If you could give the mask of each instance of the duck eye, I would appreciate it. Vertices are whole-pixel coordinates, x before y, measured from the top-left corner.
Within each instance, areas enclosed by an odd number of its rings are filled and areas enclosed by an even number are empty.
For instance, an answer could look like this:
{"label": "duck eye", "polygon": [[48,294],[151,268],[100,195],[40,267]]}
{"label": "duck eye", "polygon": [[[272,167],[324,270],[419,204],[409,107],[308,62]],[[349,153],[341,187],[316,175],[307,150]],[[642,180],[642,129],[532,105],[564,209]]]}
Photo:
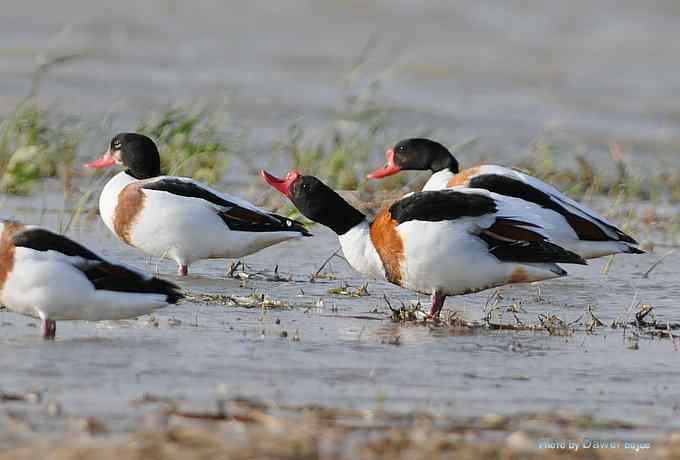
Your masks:
{"label": "duck eye", "polygon": [[117,150],[121,148],[121,142],[117,140],[114,140],[112,143],[113,148]]}
{"label": "duck eye", "polygon": [[404,145],[400,145],[397,149],[398,151],[402,151],[402,152],[406,149]]}

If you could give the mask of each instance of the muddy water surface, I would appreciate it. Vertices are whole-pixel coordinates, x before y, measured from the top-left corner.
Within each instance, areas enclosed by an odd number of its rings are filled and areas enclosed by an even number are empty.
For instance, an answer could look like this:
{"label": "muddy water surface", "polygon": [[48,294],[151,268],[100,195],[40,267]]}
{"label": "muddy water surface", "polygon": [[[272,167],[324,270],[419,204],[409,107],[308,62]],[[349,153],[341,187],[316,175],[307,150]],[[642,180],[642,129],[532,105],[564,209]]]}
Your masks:
{"label": "muddy water surface", "polygon": [[[22,412],[39,431],[64,431],[69,415],[101,417],[110,429],[126,431],[138,426],[154,409],[130,403],[148,394],[176,399],[192,407],[213,409],[217,385],[225,385],[229,397],[241,396],[281,404],[319,404],[327,406],[398,411],[420,410],[455,418],[499,414],[518,414],[559,409],[592,416],[599,420],[624,420],[639,427],[634,433],[643,437],[680,427],[678,409],[673,402],[679,400],[677,352],[669,339],[640,338],[635,347],[621,329],[600,328],[589,334],[578,324],[575,336],[550,336],[547,332],[477,331],[391,322],[383,294],[394,304],[418,300],[414,295],[383,282],[370,281],[367,296],[355,298],[328,294],[329,290],[346,284],[357,288],[365,282],[341,260],[334,259],[328,268],[338,279],[309,282],[309,277],[338,246],[335,234],[315,226],[315,238],[283,244],[247,258],[249,272],[273,273],[274,265],[288,281],[240,280],[226,277],[227,261],[208,261],[193,265],[191,277],[177,281],[194,295],[205,293],[245,296],[262,292],[291,306],[264,310],[222,305],[211,301],[188,301],[137,320],[105,323],[59,322],[57,341],[43,342],[37,321],[8,312],[0,312],[2,390],[7,392],[42,391],[43,404],[5,403],[4,409]],[[535,324],[538,314],[556,314],[568,322],[578,320],[588,304],[607,326],[639,300],[653,305],[658,320],[678,322],[680,315],[675,302],[679,288],[672,280],[680,267],[675,259],[666,260],[647,280],[641,276],[659,256],[618,256],[606,275],[601,274],[605,261],[596,261],[587,267],[571,267],[571,277],[533,285],[503,289],[500,305],[522,304],[518,319]],[[174,279],[174,264],[164,261],[149,261],[114,240],[99,220],[79,225],[72,235],[108,256]],[[490,292],[448,299],[447,308],[462,311],[469,320],[480,319]],[[40,215],[25,211],[15,211],[20,219],[57,226],[58,217],[50,212]],[[63,416],[44,416],[49,403],[59,403]],[[514,317],[506,312],[503,322],[514,323]]]}

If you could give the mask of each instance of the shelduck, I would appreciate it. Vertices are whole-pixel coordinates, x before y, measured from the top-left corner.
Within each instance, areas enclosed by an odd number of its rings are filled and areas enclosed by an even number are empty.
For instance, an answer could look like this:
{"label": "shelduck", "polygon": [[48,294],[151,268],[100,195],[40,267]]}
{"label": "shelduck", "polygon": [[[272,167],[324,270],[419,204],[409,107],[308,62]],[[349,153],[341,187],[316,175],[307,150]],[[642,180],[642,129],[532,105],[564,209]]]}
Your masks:
{"label": "shelduck", "polygon": [[382,277],[401,287],[432,296],[430,316],[438,316],[447,296],[471,293],[507,284],[544,280],[564,276],[568,274],[557,263],[586,264],[581,257],[547,240],[542,234],[543,228],[531,222],[538,218],[531,213],[536,206],[518,199],[502,196],[485,190],[465,188],[412,193],[383,208],[372,221],[318,179],[292,171],[282,180],[262,170],[262,176],[267,183],[290,199],[304,216],[331,229],[338,235],[345,257],[354,269],[368,276]]}
{"label": "shelduck", "polygon": [[161,176],[159,151],[150,137],[135,133],[120,133],[111,140],[108,151],[99,159],[84,166],[95,170],[122,164],[126,169],[116,175],[105,185],[99,200],[100,215],[108,228],[122,241],[152,256],[172,258],[177,264],[179,276],[187,276],[189,264],[202,259],[235,258],[246,256],[269,246],[291,239],[310,235],[301,223],[259,209],[246,201],[210,188],[189,178]]}
{"label": "shelduck", "polygon": [[106,260],[74,241],[45,229],[9,220],[0,220],[0,302],[11,311],[41,319],[44,339],[55,338],[57,320],[114,320],[136,317],[177,302],[182,296],[178,287],[171,283]]}
{"label": "shelduck", "polygon": [[540,180],[510,168],[493,165],[482,165],[460,171],[457,161],[447,148],[437,142],[423,138],[413,138],[401,141],[386,151],[386,166],[367,175],[369,179],[378,179],[409,170],[431,170],[433,174],[423,188],[423,192],[450,188],[465,187],[483,189],[502,195],[518,198],[535,204],[543,209],[541,224],[550,240],[586,259],[619,253],[639,254],[644,252],[636,247],[637,241],[619,229],[600,215],[571,199],[552,186]]}

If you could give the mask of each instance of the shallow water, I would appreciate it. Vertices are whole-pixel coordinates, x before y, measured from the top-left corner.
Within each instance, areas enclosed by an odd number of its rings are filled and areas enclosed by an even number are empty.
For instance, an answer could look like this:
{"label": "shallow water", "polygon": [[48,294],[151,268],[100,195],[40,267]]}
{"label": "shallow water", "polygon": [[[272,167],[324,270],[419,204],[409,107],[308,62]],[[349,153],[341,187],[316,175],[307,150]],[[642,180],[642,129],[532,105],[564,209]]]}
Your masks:
{"label": "shallow water", "polygon": [[[38,321],[5,311],[0,313],[0,366],[3,370],[0,390],[8,392],[41,391],[44,397],[42,404],[4,403],[0,409],[22,413],[41,433],[67,430],[69,417],[44,415],[50,403],[60,403],[64,416],[99,416],[112,431],[133,430],[153,408],[131,404],[146,394],[176,399],[196,407],[213,408],[218,384],[226,384],[228,397],[242,396],[282,404],[318,404],[326,406],[397,411],[419,410],[454,418],[564,410],[595,416],[597,420],[623,420],[638,427],[636,436],[652,436],[680,426],[677,407],[671,402],[679,399],[677,354],[670,340],[641,338],[635,351],[621,329],[599,328],[591,336],[578,326],[575,336],[553,337],[544,332],[471,331],[391,322],[383,297],[385,293],[394,304],[416,300],[415,295],[383,282],[371,281],[368,286],[370,296],[357,298],[328,295],[328,290],[344,283],[358,288],[364,281],[339,258],[329,264],[337,279],[309,283],[309,277],[337,247],[337,238],[324,228],[314,227],[315,238],[282,244],[246,259],[250,271],[272,272],[274,264],[291,282],[243,281],[226,277],[227,261],[210,261],[194,264],[190,278],[176,281],[193,293],[241,295],[263,293],[292,305],[289,309],[264,310],[187,302],[156,312],[156,324],[148,317],[130,321],[95,323],[58,322],[56,342],[42,341]],[[594,261],[589,267],[570,267],[570,278],[503,289],[501,306],[519,302],[525,311],[517,316],[526,323],[535,323],[538,314],[555,313],[568,322],[579,319],[588,304],[605,325],[624,314],[635,299],[654,305],[658,320],[680,322],[676,301],[679,287],[672,282],[679,267],[675,259],[665,261],[647,280],[641,276],[659,255],[618,256],[605,277],[601,272],[605,261]],[[118,243],[98,220],[78,226],[72,235],[109,257],[174,278],[174,264],[166,261],[145,264],[142,255]],[[448,299],[447,308],[463,311],[468,319],[479,319],[490,292]],[[56,226],[57,215],[16,211],[20,219]],[[511,315],[505,315],[504,322],[514,323]]]}

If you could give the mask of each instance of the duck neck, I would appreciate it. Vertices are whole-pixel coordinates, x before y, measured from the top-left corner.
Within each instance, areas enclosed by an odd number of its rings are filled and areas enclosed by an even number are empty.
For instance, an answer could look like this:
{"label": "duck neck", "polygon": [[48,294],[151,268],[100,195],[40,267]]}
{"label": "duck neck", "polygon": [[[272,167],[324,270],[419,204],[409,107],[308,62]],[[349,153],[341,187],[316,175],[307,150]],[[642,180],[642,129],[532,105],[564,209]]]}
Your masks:
{"label": "duck neck", "polygon": [[336,215],[328,222],[327,226],[333,230],[339,237],[349,232],[366,221],[366,216],[355,208],[347,203],[347,207],[338,211]]}
{"label": "duck neck", "polygon": [[113,221],[114,221],[115,210],[118,204],[118,198],[121,191],[129,184],[137,180],[126,171],[121,171],[111,178],[104,187],[100,196],[99,203],[99,208],[101,217],[107,227],[113,231],[114,227]]}
{"label": "duck neck", "polygon": [[351,266],[357,271],[369,277],[385,277],[384,267],[370,237],[370,225],[365,217],[363,220],[343,234],[338,236],[345,257]]}
{"label": "duck neck", "polygon": [[434,173],[429,179],[426,183],[422,190],[425,191],[440,190],[448,188],[448,185],[450,181],[456,174],[447,168]]}
{"label": "duck neck", "polygon": [[430,170],[435,173],[446,171],[456,175],[459,171],[459,166],[457,160],[448,152],[443,152],[435,157],[430,164]]}
{"label": "duck neck", "polygon": [[128,175],[135,179],[139,180],[143,180],[152,178],[160,176],[160,169],[155,169],[151,171],[141,171],[135,170],[128,168],[124,172]]}
{"label": "duck neck", "polygon": [[309,199],[305,198],[302,202],[294,202],[298,208],[305,216],[314,221],[331,229],[339,236],[343,235],[366,219],[365,215],[355,208],[334,191],[327,189],[323,191],[323,195],[314,195]]}

